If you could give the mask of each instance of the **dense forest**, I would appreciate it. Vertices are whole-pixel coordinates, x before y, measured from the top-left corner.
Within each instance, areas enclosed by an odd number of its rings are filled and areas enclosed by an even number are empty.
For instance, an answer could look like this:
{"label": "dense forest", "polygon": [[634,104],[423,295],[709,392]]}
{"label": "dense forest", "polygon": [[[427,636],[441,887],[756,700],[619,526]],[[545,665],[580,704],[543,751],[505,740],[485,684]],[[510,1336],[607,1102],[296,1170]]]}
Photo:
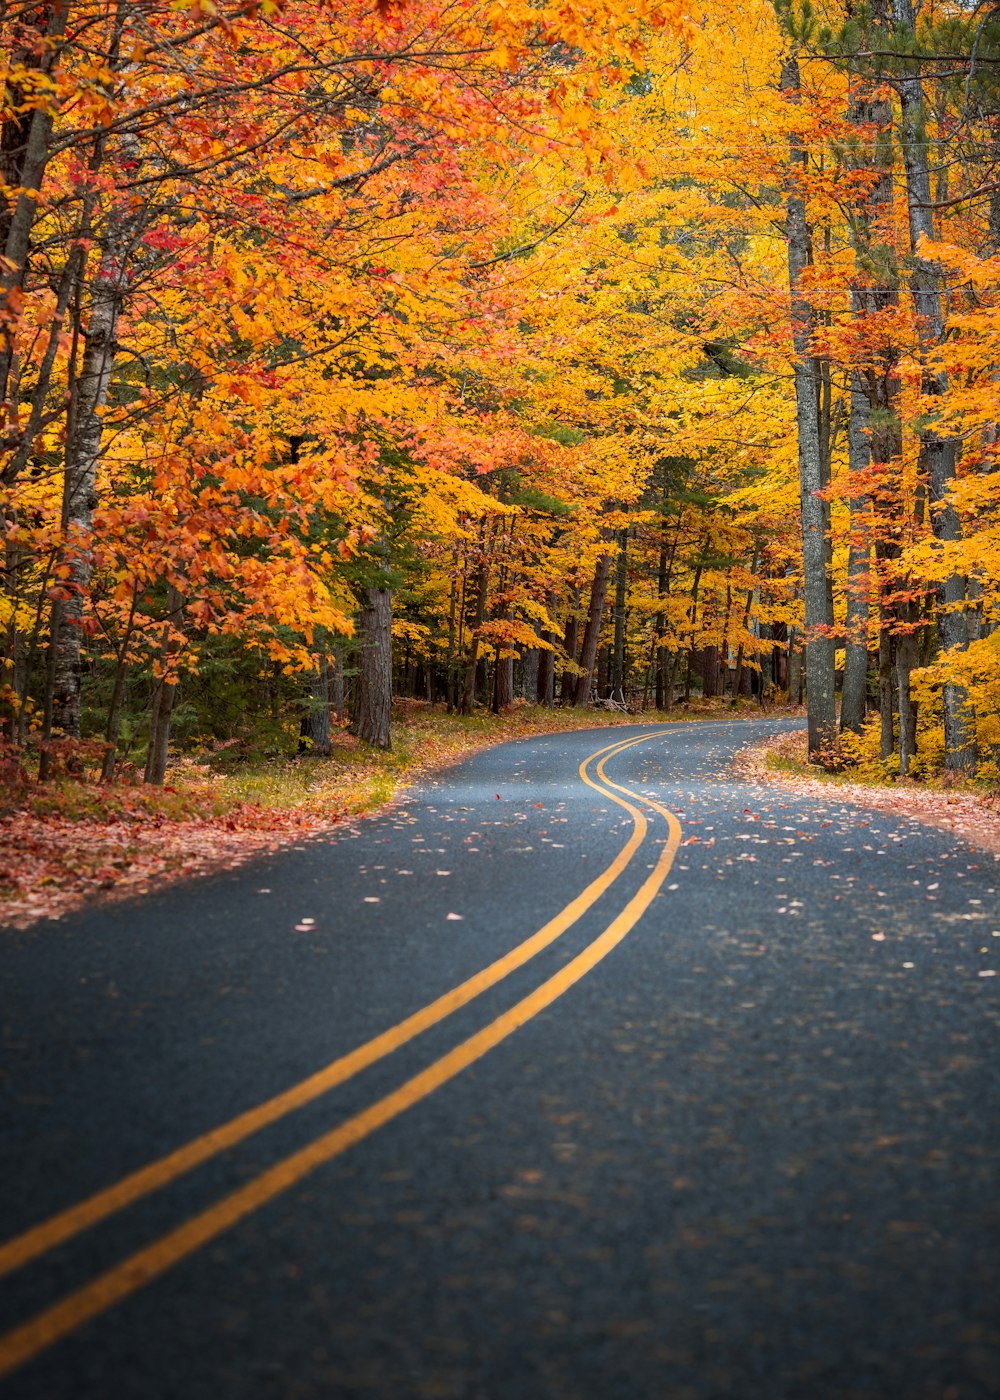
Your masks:
{"label": "dense forest", "polygon": [[108,779],[124,761],[162,784],[169,748],[256,735],[322,752],[336,722],[387,748],[393,691],[467,712],[516,702],[667,709],[697,696],[806,701],[811,756],[830,764],[873,755],[904,776],[943,768],[995,776],[1000,747],[1000,11],[995,4],[770,0],[693,4],[611,0],[247,0],[9,0],[2,17],[0,400],[4,745],[48,772],[96,762]]}

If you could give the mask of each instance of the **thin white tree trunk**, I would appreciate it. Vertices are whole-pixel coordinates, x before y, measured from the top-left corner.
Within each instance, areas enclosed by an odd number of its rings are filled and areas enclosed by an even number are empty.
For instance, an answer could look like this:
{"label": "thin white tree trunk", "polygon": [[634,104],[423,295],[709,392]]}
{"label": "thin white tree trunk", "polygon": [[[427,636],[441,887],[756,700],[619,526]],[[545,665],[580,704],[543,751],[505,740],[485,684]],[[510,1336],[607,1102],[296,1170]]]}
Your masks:
{"label": "thin white tree trunk", "polygon": [[76,388],[71,435],[67,445],[63,519],[66,539],[65,596],[59,607],[54,639],[53,692],[53,723],[67,736],[80,736],[80,681],[83,608],[93,568],[91,544],[93,513],[97,504],[96,475],[103,426],[101,411],[105,405],[115,356],[117,320],[121,302],[123,274],[117,242],[108,241],[93,285],[91,307],[82,362]]}

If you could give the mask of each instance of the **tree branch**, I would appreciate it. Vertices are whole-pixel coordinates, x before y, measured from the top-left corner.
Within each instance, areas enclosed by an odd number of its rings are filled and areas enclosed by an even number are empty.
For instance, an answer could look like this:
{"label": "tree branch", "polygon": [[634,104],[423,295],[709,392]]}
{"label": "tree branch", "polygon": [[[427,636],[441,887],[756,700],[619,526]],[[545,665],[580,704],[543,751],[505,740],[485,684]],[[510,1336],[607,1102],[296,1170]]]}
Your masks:
{"label": "tree branch", "polygon": [[549,238],[553,236],[569,223],[588,196],[585,192],[579,198],[573,207],[561,222],[531,243],[514,248],[505,253],[483,261],[469,263],[468,268],[473,269],[481,269],[502,262],[531,251]]}

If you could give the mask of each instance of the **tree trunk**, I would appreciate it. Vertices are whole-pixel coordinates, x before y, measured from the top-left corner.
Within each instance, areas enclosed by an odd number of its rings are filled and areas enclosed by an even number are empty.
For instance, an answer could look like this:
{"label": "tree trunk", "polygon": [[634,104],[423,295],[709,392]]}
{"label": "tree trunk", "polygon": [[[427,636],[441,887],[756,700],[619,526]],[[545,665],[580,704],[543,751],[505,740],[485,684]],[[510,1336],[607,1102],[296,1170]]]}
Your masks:
{"label": "tree trunk", "polygon": [[666,694],[667,670],[668,659],[666,649],[663,644],[665,633],[665,620],[663,612],[663,605],[668,589],[666,530],[666,515],[661,522],[659,552],[657,574],[657,611],[655,616],[654,633],[655,702],[657,711],[667,710],[668,704]]}
{"label": "tree trunk", "polygon": [[[12,310],[25,281],[32,232],[39,205],[38,193],[48,164],[54,119],[47,105],[23,112],[16,111],[27,95],[10,83],[4,95],[4,105],[15,113],[4,121],[0,133],[0,181],[10,190],[18,191],[12,207],[4,197],[0,204],[0,315]],[[14,63],[35,69],[42,80],[50,79],[58,62],[70,7],[68,3],[38,4],[33,23],[29,21],[15,40],[22,46],[10,55]],[[5,334],[0,342],[0,400],[13,400],[13,394],[8,395],[10,373],[16,351],[13,337]],[[0,427],[6,426],[6,413],[0,413]]]}
{"label": "tree trunk", "polygon": [[160,663],[162,672],[156,683],[153,694],[149,744],[143,782],[160,787],[164,781],[168,757],[171,720],[176,698],[177,685],[172,676],[172,661],[181,646],[182,608],[183,600],[179,592],[171,585],[168,590],[169,621],[163,628]]}
{"label": "tree trunk", "polygon": [[[540,649],[537,678],[537,701],[548,708],[554,704],[555,665],[555,654],[551,644],[555,642],[555,635],[551,630],[543,629],[540,634],[542,640],[550,643],[550,647]],[[557,605],[557,595],[551,590],[547,598],[546,610],[550,617],[555,613]]]}
{"label": "tree trunk", "polygon": [[794,705],[801,705],[803,697],[803,671],[802,652],[798,641],[799,635],[797,628],[790,627],[788,632],[787,655],[788,690],[790,703]]}
{"label": "tree trunk", "polygon": [[[898,270],[895,248],[887,240],[891,228],[894,183],[891,103],[872,74],[853,75],[847,116],[860,131],[852,167],[865,172],[866,180],[850,211],[849,231],[857,262],[857,283],[851,290],[851,310],[855,319],[882,313],[898,305]],[[871,527],[872,501],[863,485],[854,480],[849,497],[850,547],[848,566],[845,666],[840,731],[861,731],[866,709],[871,579]],[[855,475],[872,466],[875,480],[879,485],[890,481],[893,461],[901,451],[900,434],[893,401],[896,390],[895,357],[891,350],[852,374],[848,438],[850,472]],[[880,710],[888,727],[889,749],[892,753],[892,686],[888,670],[892,649],[891,641],[880,652]],[[881,2],[874,13],[878,31],[888,36],[888,16]],[[891,625],[892,611],[880,606],[880,625]],[[877,416],[874,429],[869,434],[873,411]]]}
{"label": "tree trunk", "polygon": [[[901,144],[906,181],[912,269],[910,279],[922,355],[926,358],[945,339],[944,310],[936,268],[919,255],[920,239],[934,237],[930,174],[930,153],[926,130],[926,109],[919,64],[909,61],[897,81],[901,112]],[[921,434],[930,487],[931,523],[935,538],[946,546],[962,538],[961,523],[956,508],[945,500],[954,480],[958,445],[954,438],[938,434],[930,425]],[[953,771],[974,771],[977,763],[975,728],[965,688],[948,680],[942,688],[945,737],[945,767]],[[965,578],[953,573],[938,584],[938,628],[944,653],[964,650],[968,644]],[[912,0],[891,0],[896,28],[909,37],[916,33]],[[946,372],[924,369],[923,391],[932,398],[943,399],[949,390]]]}
{"label": "tree trunk", "polygon": [[477,569],[476,578],[477,589],[476,610],[473,632],[467,664],[460,709],[462,715],[471,715],[474,710],[480,639],[479,632],[485,620],[488,585],[488,575],[485,562],[481,562]]}
{"label": "tree trunk", "polygon": [[114,776],[124,703],[129,649],[133,632],[135,615],[138,598],[138,590],[134,585],[127,624],[117,649],[115,678],[112,697],[109,708],[105,736],[107,746],[102,764],[102,781],[110,782]]}
{"label": "tree trunk", "polygon": [[500,656],[498,648],[495,665],[493,705],[493,713],[498,714],[512,706],[514,701],[514,658],[510,656]]}
{"label": "tree trunk", "polygon": [[342,724],[347,717],[344,669],[344,648],[336,643],[332,649],[329,671],[329,689],[328,696],[330,711],[338,724]]}
{"label": "tree trunk", "polygon": [[[746,644],[745,636],[749,629],[749,625],[755,589],[752,585],[747,594],[742,619],[742,633],[737,652],[731,704],[735,705],[744,688],[744,668]],[[756,573],[760,558],[759,546],[755,546],[751,569],[752,574]]]}
{"label": "tree trunk", "polygon": [[[575,664],[579,629],[579,619],[578,615],[580,598],[579,588],[574,587],[570,601],[564,632],[563,646],[568,662]],[[576,673],[568,668],[563,671],[560,694],[561,703],[565,705],[572,702],[577,680]]]}
{"label": "tree trunk", "polygon": [[879,701],[880,723],[880,756],[886,762],[893,754],[895,745],[893,716],[894,712],[894,639],[884,620],[880,630],[879,651]]}
{"label": "tree trunk", "polygon": [[386,586],[372,586],[367,589],[361,601],[359,630],[361,635],[356,710],[353,731],[364,742],[384,750],[391,749],[392,649],[392,591]]}
{"label": "tree trunk", "polygon": [[70,437],[67,443],[63,509],[68,575],[59,613],[52,672],[53,692],[52,708],[54,725],[66,735],[79,738],[82,625],[84,606],[92,572],[91,533],[96,500],[96,475],[103,425],[100,414],[105,404],[116,349],[115,334],[123,290],[123,273],[120,248],[112,243],[105,251],[94,285],[85,349],[74,398]]}
{"label": "tree trunk", "polygon": [[580,656],[581,674],[578,679],[573,700],[575,706],[582,707],[588,704],[599,641],[612,559],[612,554],[606,553],[598,558],[591,590],[589,609]]}
{"label": "tree trunk", "polygon": [[322,650],[317,656],[317,664],[315,670],[309,673],[307,679],[307,692],[300,730],[299,752],[328,756],[331,750],[330,705],[330,671],[329,656]]}
{"label": "tree trunk", "polygon": [[713,642],[701,649],[697,661],[697,668],[702,676],[702,693],[705,700],[715,700],[718,693],[718,648]]}
{"label": "tree trunk", "polygon": [[456,613],[458,589],[456,572],[457,566],[458,546],[453,547],[453,565],[450,583],[449,598],[448,633],[446,660],[446,701],[448,713],[452,712],[455,706],[456,676],[455,658],[456,654],[455,644],[456,640]]}
{"label": "tree trunk", "polygon": [[626,624],[627,570],[628,528],[623,528],[619,533],[619,551],[617,560],[614,620],[614,636],[609,688],[612,697],[624,702]]}
{"label": "tree trunk", "polygon": [[666,682],[666,708],[669,709],[673,706],[677,667],[679,663],[679,653],[675,651],[671,653],[670,660]]}
{"label": "tree trunk", "polygon": [[[829,503],[819,496],[828,484],[820,438],[819,407],[820,373],[811,345],[812,309],[800,290],[800,279],[810,261],[810,239],[805,200],[799,182],[807,161],[797,135],[791,138],[787,206],[788,262],[791,299],[805,605],[808,743],[809,757],[816,758],[831,749],[836,733],[835,692],[835,646],[833,638],[832,563]],[[801,89],[797,59],[792,55],[782,64],[781,87],[796,100]]]}
{"label": "tree trunk", "polygon": [[522,695],[530,703],[535,703],[538,686],[539,662],[539,648],[531,647],[524,652],[522,666]]}
{"label": "tree trunk", "polygon": [[[870,568],[869,512],[870,502],[868,496],[853,489],[849,499],[850,537],[847,583],[845,661],[840,720],[840,731],[861,732],[866,713]],[[869,417],[869,400],[859,375],[855,371],[851,377],[851,397],[848,435],[849,451],[849,470],[852,474],[862,472],[869,466],[870,454],[869,441],[865,431]]]}
{"label": "tree trunk", "polygon": [[[5,123],[0,181],[21,188],[17,201],[0,216],[0,322],[21,295],[30,254],[31,234],[39,201],[38,195],[51,152],[53,123],[50,113],[39,110],[13,118],[13,129]],[[72,298],[77,298],[77,322],[70,362],[75,364],[75,343],[79,329],[79,294],[88,259],[88,249],[95,237],[92,220],[98,197],[96,179],[84,192],[72,248],[56,287],[56,305],[48,329],[48,343],[39,363],[27,422],[14,436],[14,451],[3,467],[2,482],[10,486],[28,465],[49,405],[49,388],[58,350],[62,343],[64,322]],[[47,39],[37,64],[40,72],[50,75],[58,60],[70,4],[40,4],[35,11],[37,31]],[[0,342],[0,430],[17,420],[17,337],[7,333]],[[103,239],[106,254],[110,243],[126,244],[125,234],[143,217],[142,211],[112,207],[109,219],[110,234]],[[106,65],[113,70],[119,66],[121,40],[127,16],[127,0],[118,0]],[[94,178],[103,167],[109,133],[103,129],[93,138],[87,174]],[[138,145],[133,133],[122,136],[122,151],[138,165]],[[69,403],[67,443],[72,439],[76,398]],[[54,607],[52,634],[58,633],[58,607]],[[16,106],[17,91],[6,93]],[[125,258],[120,256],[120,271],[124,274]]]}
{"label": "tree trunk", "polygon": [[912,761],[916,753],[916,708],[912,701],[910,683],[911,673],[917,663],[917,644],[914,630],[916,607],[909,603],[903,613],[904,627],[895,638],[896,679],[899,717],[899,773],[904,777],[909,774]]}

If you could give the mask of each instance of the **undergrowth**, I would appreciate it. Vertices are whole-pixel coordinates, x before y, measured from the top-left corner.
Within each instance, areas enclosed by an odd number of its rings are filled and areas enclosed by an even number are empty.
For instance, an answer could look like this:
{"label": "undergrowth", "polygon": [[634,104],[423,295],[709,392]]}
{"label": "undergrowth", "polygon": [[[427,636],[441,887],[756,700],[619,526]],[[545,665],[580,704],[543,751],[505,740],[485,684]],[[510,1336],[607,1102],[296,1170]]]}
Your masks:
{"label": "undergrowth", "polygon": [[815,763],[809,761],[805,733],[800,731],[781,735],[767,742],[765,764],[769,770],[791,776],[815,779],[834,784],[860,784],[887,788],[910,787],[932,790],[962,788],[974,792],[993,792],[997,786],[994,765],[983,765],[975,775],[955,774],[944,769],[943,733],[939,737],[932,731],[920,736],[921,746],[911,763],[910,774],[900,777],[898,753],[885,760],[881,756],[878,720],[867,724],[860,735],[850,734],[839,736],[835,752],[825,762]]}

